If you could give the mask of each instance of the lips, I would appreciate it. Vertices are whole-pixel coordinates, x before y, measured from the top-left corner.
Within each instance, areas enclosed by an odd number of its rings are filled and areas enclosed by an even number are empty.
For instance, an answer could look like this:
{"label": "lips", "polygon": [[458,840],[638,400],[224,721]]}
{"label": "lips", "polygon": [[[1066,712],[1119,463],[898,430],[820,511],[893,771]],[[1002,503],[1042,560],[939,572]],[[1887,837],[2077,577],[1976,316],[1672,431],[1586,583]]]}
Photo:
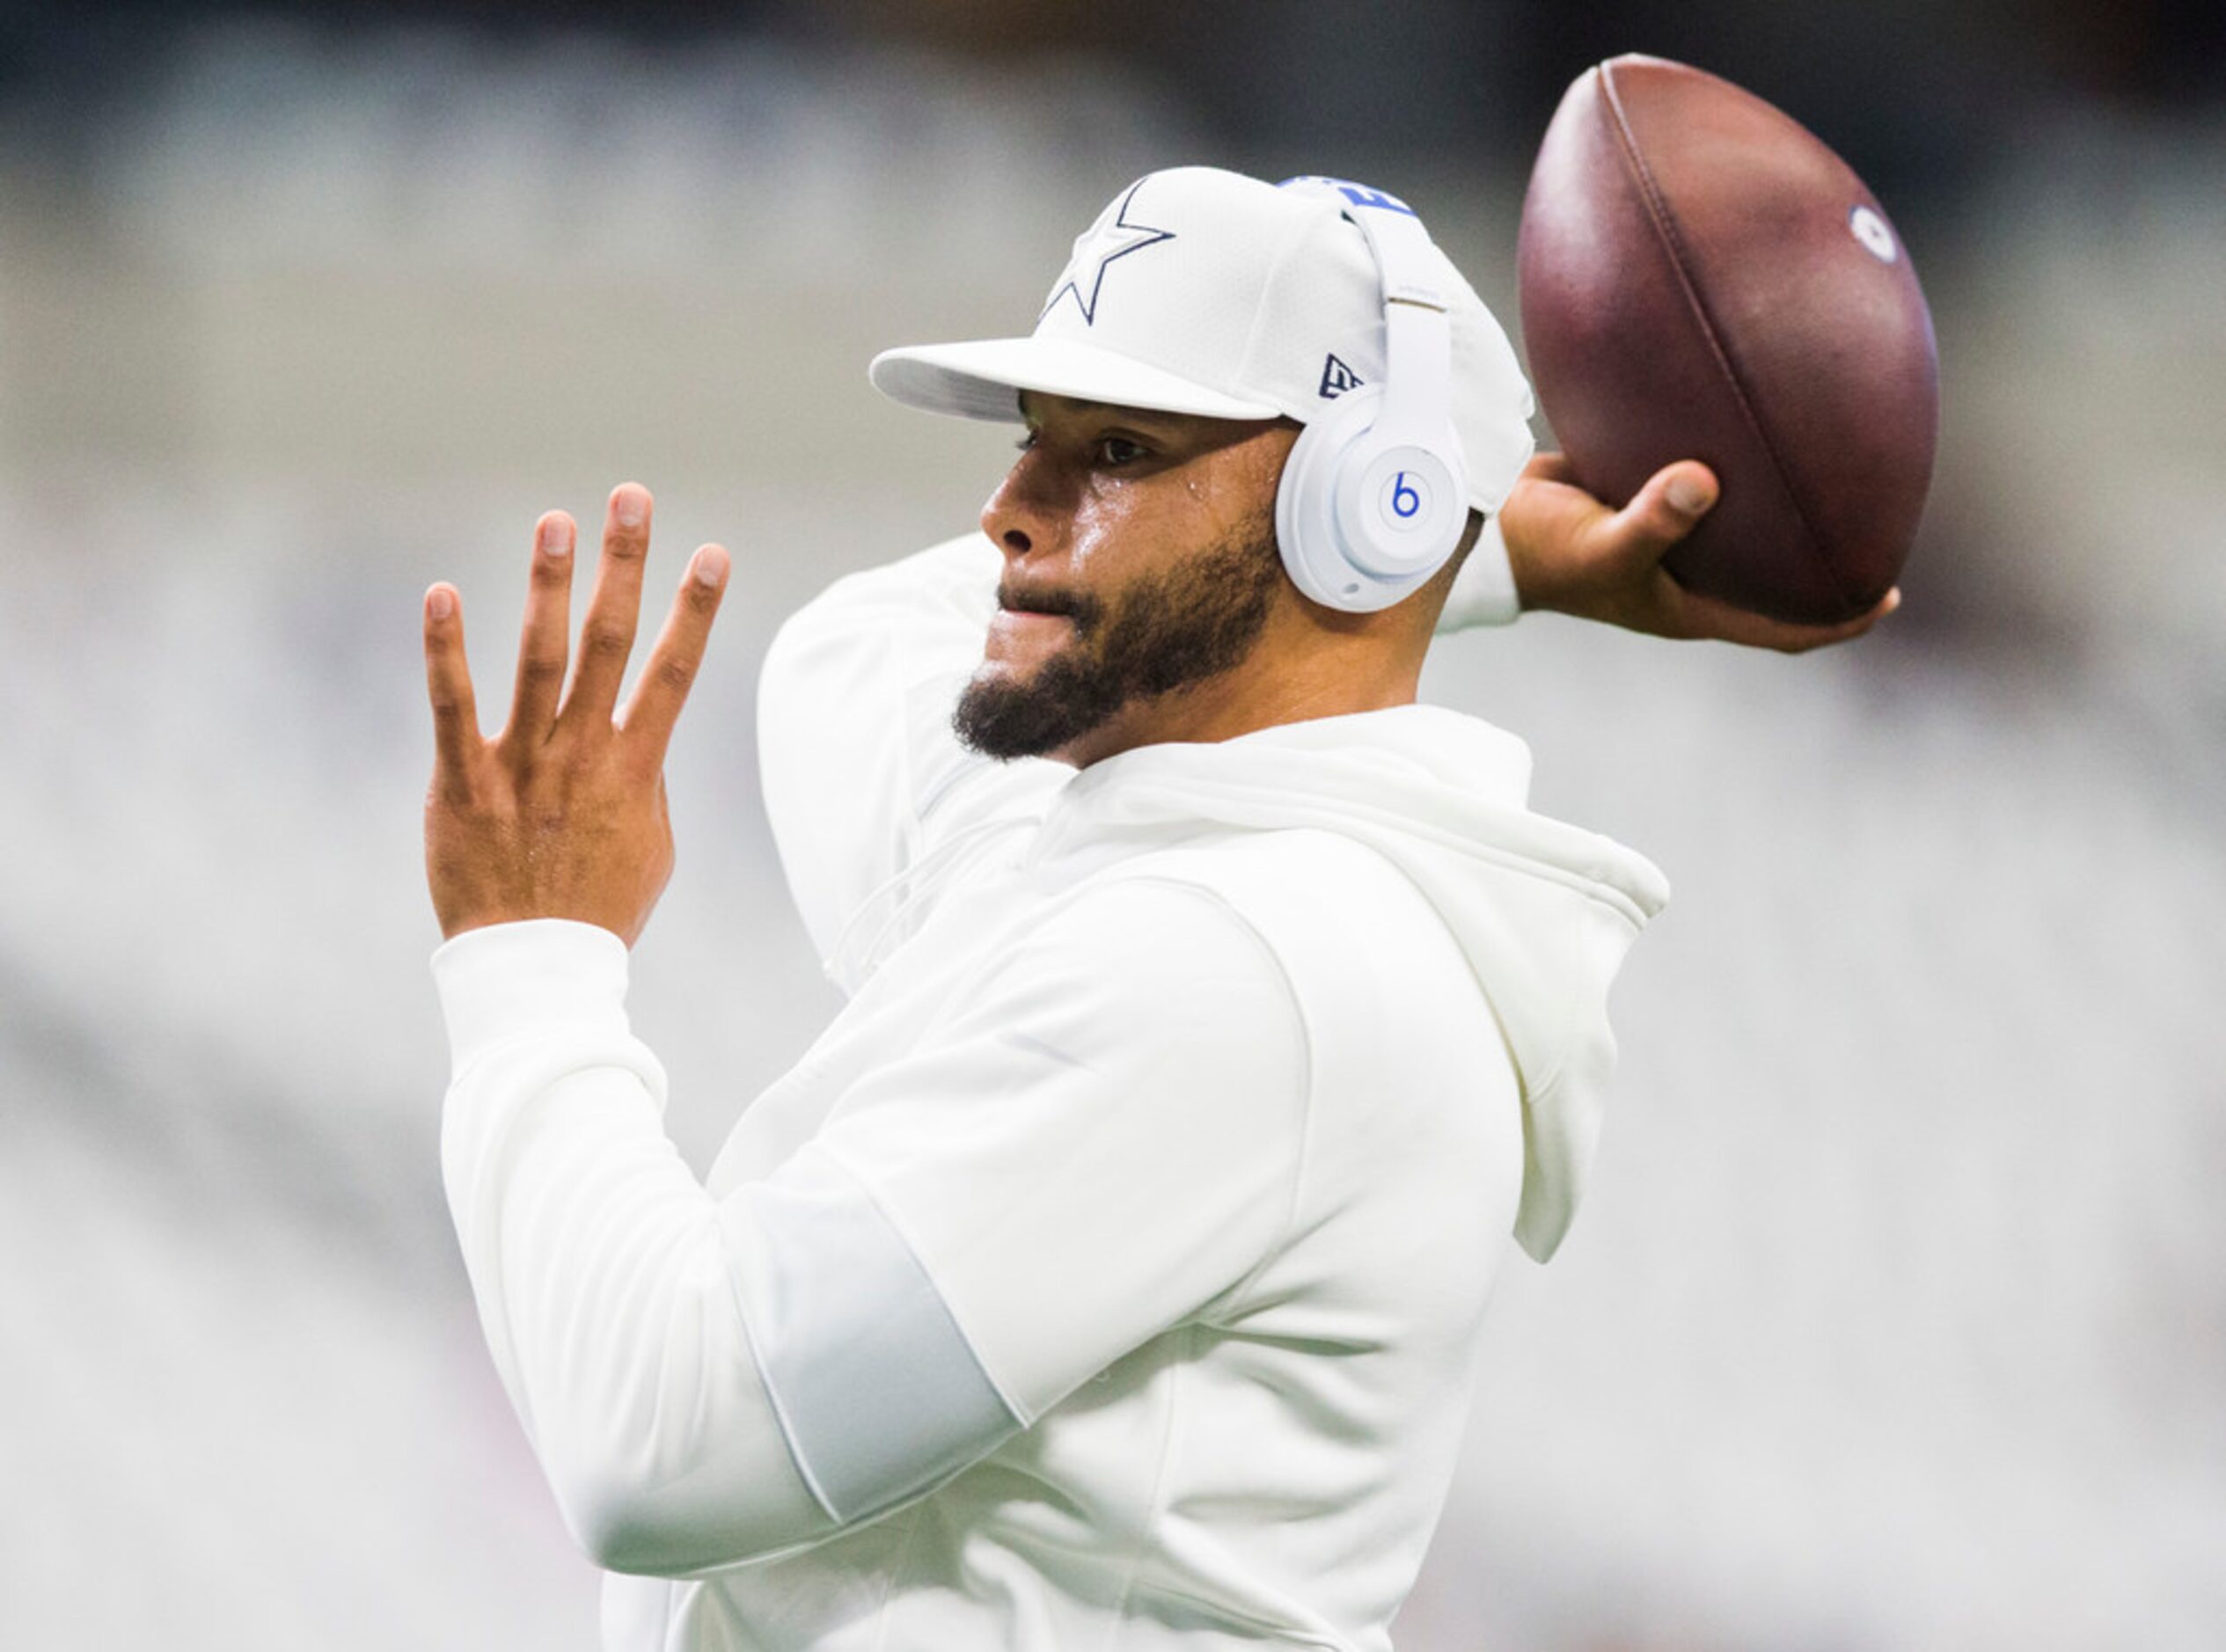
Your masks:
{"label": "lips", "polygon": [[999,584],[998,604],[1001,614],[1042,620],[1057,618],[1070,620],[1077,634],[1087,634],[1094,630],[1102,618],[1103,604],[1096,596],[1084,591],[1050,585],[1025,585],[1008,579]]}
{"label": "lips", "polygon": [[1073,618],[1084,605],[1079,598],[1069,593],[1050,590],[1029,592],[1000,588],[999,605],[1001,610],[1010,613]]}

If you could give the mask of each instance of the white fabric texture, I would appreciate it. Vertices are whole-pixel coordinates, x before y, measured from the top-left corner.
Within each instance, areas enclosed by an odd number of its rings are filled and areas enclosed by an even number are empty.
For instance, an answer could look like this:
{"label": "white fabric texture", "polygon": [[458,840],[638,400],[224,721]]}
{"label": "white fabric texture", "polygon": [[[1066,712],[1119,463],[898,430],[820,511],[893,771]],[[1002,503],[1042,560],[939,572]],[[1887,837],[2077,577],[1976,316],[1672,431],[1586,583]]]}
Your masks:
{"label": "white fabric texture", "polygon": [[573,1535],[604,1566],[674,1573],[801,1541],[833,1528],[796,1472],[757,1370],[736,1304],[716,1211],[663,1133],[663,1072],[628,1029],[623,1006],[626,954],[617,937],[590,925],[549,920],[467,932],[437,951],[433,967],[450,1035],[453,1075],[442,1123],[443,1180],[488,1346]]}
{"label": "white fabric texture", "polygon": [[[1077,773],[1051,763],[991,764],[957,748],[947,720],[978,657],[998,567],[993,547],[974,536],[839,583],[783,628],[768,657],[759,707],[767,808],[804,921],[852,1001],[800,1064],[745,1111],[705,1183],[678,1168],[656,1122],[662,1078],[625,1027],[619,943],[570,925],[506,925],[452,941],[436,965],[458,1064],[444,1136],[450,1193],[498,1365],[591,1553],[627,1571],[605,1588],[608,1648],[985,1648],[1200,1652],[1271,1644],[1378,1650],[1421,1561],[1459,1451],[1484,1304],[1509,1232],[1547,1254],[1576,1207],[1612,1056],[1603,999],[1622,952],[1666,894],[1659,873],[1615,844],[1530,814],[1522,743],[1472,719],[1424,706],[1285,726],[1217,745],[1142,747]],[[942,1312],[901,1315],[879,1349],[849,1315],[778,1310],[802,1292],[908,1290],[929,1281]],[[833,1461],[846,1407],[869,1440],[823,1508],[795,1464]],[[787,1201],[839,1206],[840,1243],[765,1213]]]}
{"label": "white fabric texture", "polygon": [[824,1509],[839,1521],[862,1518],[972,1462],[1015,1430],[1016,1414],[987,1378],[932,1279],[868,1189],[824,1152],[807,1146],[771,1178],[736,1188],[719,1207],[741,1313],[765,1385],[800,1469]]}

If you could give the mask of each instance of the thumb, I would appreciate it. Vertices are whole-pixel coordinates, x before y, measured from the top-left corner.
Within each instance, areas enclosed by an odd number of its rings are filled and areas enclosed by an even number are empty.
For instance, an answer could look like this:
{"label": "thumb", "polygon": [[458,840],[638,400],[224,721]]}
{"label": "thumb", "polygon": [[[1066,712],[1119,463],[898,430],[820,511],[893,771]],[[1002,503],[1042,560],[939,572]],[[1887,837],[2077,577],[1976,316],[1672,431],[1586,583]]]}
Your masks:
{"label": "thumb", "polygon": [[1656,472],[1622,509],[1602,525],[1618,551],[1631,557],[1658,557],[1688,535],[1716,502],[1720,490],[1715,475],[1706,465],[1695,461],[1680,461]]}

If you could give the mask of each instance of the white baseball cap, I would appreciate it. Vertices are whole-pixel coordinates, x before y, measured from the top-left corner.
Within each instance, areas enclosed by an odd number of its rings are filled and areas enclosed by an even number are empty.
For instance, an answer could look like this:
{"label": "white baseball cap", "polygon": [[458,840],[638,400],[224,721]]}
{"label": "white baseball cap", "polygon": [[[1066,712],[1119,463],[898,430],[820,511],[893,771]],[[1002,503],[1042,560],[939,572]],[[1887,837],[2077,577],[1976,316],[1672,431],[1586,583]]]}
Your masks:
{"label": "white baseball cap", "polygon": [[[1386,350],[1382,280],[1364,234],[1331,192],[1278,186],[1218,168],[1184,167],[1149,173],[1117,195],[1079,238],[1029,336],[890,349],[874,358],[868,376],[881,391],[912,407],[981,420],[1019,422],[1021,390],[1118,406],[1224,418],[1312,421],[1348,390],[1382,384]],[[1461,274],[1432,246],[1452,298],[1453,423],[1462,445],[1473,508],[1496,512],[1533,450],[1531,392],[1505,333]]]}

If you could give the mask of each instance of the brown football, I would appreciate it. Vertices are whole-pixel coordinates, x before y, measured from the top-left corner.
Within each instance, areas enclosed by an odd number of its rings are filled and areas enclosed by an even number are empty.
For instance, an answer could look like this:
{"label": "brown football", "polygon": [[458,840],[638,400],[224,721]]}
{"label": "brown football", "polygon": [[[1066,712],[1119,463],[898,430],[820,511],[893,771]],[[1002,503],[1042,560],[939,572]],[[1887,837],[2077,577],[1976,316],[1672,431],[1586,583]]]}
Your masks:
{"label": "brown football", "polygon": [[1599,64],[1571,84],[1545,135],[1525,199],[1519,245],[1520,312],[1534,385],[1556,439],[1587,489],[1620,507],[1662,465],[1686,457],[1705,461],[1721,479],[1719,503],[1664,564],[1687,587],[1783,619],[1827,623],[1865,612],[1895,583],[1913,540],[1930,478],[1937,427],[1937,361],[1929,311],[1907,250],[1871,191],[1828,147],[1772,105],[1715,76],[1666,60],[1629,55]]}

